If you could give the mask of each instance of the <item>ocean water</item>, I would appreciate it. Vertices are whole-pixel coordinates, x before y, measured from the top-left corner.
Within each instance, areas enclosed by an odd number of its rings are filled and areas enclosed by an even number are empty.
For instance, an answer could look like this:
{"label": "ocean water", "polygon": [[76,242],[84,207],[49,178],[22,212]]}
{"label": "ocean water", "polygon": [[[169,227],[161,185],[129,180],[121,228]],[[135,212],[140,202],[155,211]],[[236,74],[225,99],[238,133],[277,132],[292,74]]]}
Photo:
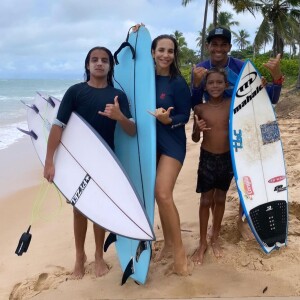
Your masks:
{"label": "ocean water", "polygon": [[37,91],[41,92],[41,93],[50,95],[55,97],[61,99],[68,88],[72,85],[81,81],[79,78],[79,80],[39,79],[0,79],[0,150],[8,147],[24,136],[25,135],[16,128],[19,127],[26,130],[28,129],[27,124],[26,115],[27,111],[25,105],[19,100],[22,100],[29,104],[33,103]]}

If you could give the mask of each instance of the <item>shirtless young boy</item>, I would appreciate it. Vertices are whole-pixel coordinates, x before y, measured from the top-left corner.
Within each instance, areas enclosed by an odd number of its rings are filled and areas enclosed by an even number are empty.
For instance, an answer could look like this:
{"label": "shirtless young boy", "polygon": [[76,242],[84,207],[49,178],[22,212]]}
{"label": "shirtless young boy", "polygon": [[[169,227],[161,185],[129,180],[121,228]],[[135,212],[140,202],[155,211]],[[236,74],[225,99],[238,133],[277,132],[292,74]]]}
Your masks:
{"label": "shirtless young boy", "polygon": [[224,98],[224,92],[227,86],[227,81],[224,69],[213,68],[207,71],[205,84],[205,88],[209,96],[208,102],[196,105],[194,109],[194,123],[192,137],[194,142],[200,141],[200,133],[203,132],[203,140],[201,144],[200,159],[198,171],[198,178],[196,192],[201,193],[199,213],[200,233],[200,241],[199,246],[191,258],[196,264],[203,264],[203,258],[208,246],[207,237],[207,232],[210,208],[213,201],[215,202],[213,212],[213,221],[211,241],[211,245],[215,256],[218,258],[222,256],[222,251],[218,240],[221,227],[222,218],[224,214],[226,195],[233,177],[233,173],[229,148],[229,141],[228,128],[229,124],[230,98]]}

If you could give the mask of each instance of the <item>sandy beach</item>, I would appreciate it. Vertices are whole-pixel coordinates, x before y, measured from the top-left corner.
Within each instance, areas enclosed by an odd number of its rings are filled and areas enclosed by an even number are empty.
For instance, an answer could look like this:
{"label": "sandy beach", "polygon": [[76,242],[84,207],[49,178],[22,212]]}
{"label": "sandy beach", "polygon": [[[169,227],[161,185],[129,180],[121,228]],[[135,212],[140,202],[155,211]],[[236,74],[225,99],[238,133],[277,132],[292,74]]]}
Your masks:
{"label": "sandy beach", "polygon": [[[217,298],[286,297],[290,299],[300,299],[300,201],[299,197],[300,165],[300,117],[299,92],[285,91],[276,108],[283,142],[288,178],[289,206],[289,225],[288,246],[265,255],[256,241],[244,241],[237,228],[236,219],[238,212],[238,198],[234,181],[228,194],[225,212],[220,236],[224,257],[216,260],[210,246],[206,252],[203,265],[195,266],[191,276],[181,277],[174,275],[166,276],[165,272],[169,267],[170,261],[165,261],[157,263],[151,262],[148,280],[144,286],[140,286],[130,279],[124,286],[120,285],[122,274],[114,247],[110,247],[104,257],[111,267],[110,272],[102,278],[96,278],[94,274],[94,242],[91,222],[89,226],[86,243],[87,260],[86,265],[86,273],[83,279],[78,281],[70,280],[75,254],[72,221],[72,207],[61,200],[52,184],[44,197],[43,192],[48,186],[43,184],[42,169],[29,138],[25,137],[8,149],[1,150],[0,155],[1,172],[0,177],[0,235],[1,239],[0,262],[0,299],[57,299],[182,299]],[[199,194],[195,194],[196,175],[200,145],[192,142],[190,137],[192,125],[191,121],[187,124],[188,147],[186,160],[177,182],[174,196],[180,215],[183,240],[189,256],[193,254],[198,244],[199,232],[198,210],[199,206]],[[42,198],[41,207],[31,230],[32,240],[27,253],[17,257],[15,252],[20,236],[29,226],[34,205]],[[159,217],[156,209],[154,230],[157,239],[153,246],[154,252],[161,247],[163,237]]]}

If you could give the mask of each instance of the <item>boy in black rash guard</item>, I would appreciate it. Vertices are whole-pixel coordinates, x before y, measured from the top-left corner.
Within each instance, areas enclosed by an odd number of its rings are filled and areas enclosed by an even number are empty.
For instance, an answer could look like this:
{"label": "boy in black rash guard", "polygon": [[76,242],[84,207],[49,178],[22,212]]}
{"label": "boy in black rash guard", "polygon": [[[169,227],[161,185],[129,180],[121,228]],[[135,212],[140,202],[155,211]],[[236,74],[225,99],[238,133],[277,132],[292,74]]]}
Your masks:
{"label": "boy in black rash guard", "polygon": [[[135,123],[131,120],[128,101],[126,95],[121,91],[114,88],[112,80],[114,65],[113,57],[110,51],[104,47],[95,47],[89,51],[85,60],[85,67],[86,81],[72,86],[68,89],[63,98],[59,109],[57,117],[51,129],[48,141],[44,172],[44,177],[51,183],[55,175],[55,169],[53,161],[54,154],[58,146],[65,127],[73,111],[80,115],[99,133],[112,149],[114,149],[114,132],[117,121],[128,135],[134,135],[136,131]],[[74,207],[74,230],[76,254],[76,259],[73,274],[73,279],[81,279],[85,274],[84,264],[87,258],[85,253],[84,246],[87,229],[87,218]],[[107,273],[109,269],[103,258],[103,246],[105,234],[105,230],[94,223],[94,232],[96,249],[95,252],[95,274],[97,278]],[[80,137],[82,138],[84,143],[84,137]]]}

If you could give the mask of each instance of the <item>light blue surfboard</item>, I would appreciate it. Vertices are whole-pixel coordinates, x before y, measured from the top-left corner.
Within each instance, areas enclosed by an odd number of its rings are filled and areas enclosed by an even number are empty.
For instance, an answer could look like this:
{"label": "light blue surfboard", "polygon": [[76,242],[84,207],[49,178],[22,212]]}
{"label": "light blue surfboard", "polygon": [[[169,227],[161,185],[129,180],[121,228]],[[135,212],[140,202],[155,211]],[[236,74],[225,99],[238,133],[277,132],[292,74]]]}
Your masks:
{"label": "light blue surfboard", "polygon": [[[115,72],[115,80],[114,84],[116,88],[123,90],[126,94],[130,103],[130,109],[137,126],[137,134],[133,137],[128,136],[120,127],[116,127],[115,138],[115,153],[123,165],[141,198],[150,222],[153,226],[154,218],[154,208],[155,206],[154,191],[156,171],[156,119],[146,111],[154,111],[156,107],[155,82],[155,71],[153,59],[151,53],[151,36],[146,28],[142,25],[137,32],[133,32],[128,35],[126,40],[115,54],[116,61]],[[123,273],[122,284],[124,284],[129,276],[137,282],[143,284],[146,282],[151,256],[151,242],[147,241],[139,241],[118,236],[110,235],[107,240],[105,250],[109,243],[115,241],[116,249]]]}

